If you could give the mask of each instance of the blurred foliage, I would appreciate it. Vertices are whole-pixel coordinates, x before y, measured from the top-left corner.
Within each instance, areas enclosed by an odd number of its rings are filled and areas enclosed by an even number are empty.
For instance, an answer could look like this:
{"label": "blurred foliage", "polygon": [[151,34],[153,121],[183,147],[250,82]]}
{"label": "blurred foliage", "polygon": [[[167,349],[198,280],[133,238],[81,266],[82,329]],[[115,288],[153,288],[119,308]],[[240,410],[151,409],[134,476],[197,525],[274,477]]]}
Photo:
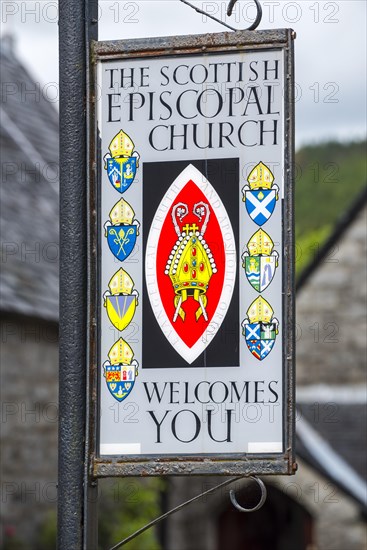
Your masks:
{"label": "blurred foliage", "polygon": [[338,219],[351,205],[366,184],[367,174],[366,141],[346,143],[332,142],[315,145],[305,146],[296,153],[296,174],[295,197],[296,235],[297,252],[296,257],[296,269],[298,273],[312,260],[313,256],[331,234]]}
{"label": "blurred foliage", "polygon": [[[161,514],[160,496],[164,488],[164,481],[160,478],[148,478],[143,480],[127,479],[99,480],[100,492],[99,513],[99,550],[106,550]],[[160,546],[154,529],[150,529],[123,547],[127,550],[160,550]]]}
{"label": "blurred foliage", "polygon": [[47,516],[40,530],[39,536],[36,545],[37,550],[55,550],[57,545],[56,546],[57,530],[57,519],[56,511],[51,511]]}
{"label": "blurred foliage", "polygon": [[5,533],[3,536],[3,542],[1,546],[1,550],[26,550],[24,543],[15,536],[13,534],[9,534]]}
{"label": "blurred foliage", "polygon": [[[98,520],[99,550],[106,550],[119,542],[161,514],[161,504],[160,499],[164,486],[164,480],[156,478],[148,479],[134,479],[98,480]],[[54,550],[56,546],[56,512],[49,514],[40,531],[34,550]],[[126,550],[160,550],[161,548],[154,529],[150,529],[125,546]],[[5,546],[6,550],[21,550],[22,546]]]}

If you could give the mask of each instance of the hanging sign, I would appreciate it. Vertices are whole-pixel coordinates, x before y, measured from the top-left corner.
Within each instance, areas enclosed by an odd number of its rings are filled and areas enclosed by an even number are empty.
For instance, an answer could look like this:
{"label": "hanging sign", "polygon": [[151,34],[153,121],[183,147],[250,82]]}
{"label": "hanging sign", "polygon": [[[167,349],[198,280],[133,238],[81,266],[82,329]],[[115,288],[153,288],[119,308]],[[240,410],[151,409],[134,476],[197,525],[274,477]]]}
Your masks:
{"label": "hanging sign", "polygon": [[94,50],[95,82],[95,109],[92,127],[96,171],[95,204],[98,221],[94,234],[96,254],[91,254],[98,312],[95,364],[97,384],[95,421],[98,427],[94,466],[96,475],[179,474],[290,473],[294,470],[292,443],[293,425],[293,260],[292,191],[293,117],[292,30],[244,32],[96,44]]}

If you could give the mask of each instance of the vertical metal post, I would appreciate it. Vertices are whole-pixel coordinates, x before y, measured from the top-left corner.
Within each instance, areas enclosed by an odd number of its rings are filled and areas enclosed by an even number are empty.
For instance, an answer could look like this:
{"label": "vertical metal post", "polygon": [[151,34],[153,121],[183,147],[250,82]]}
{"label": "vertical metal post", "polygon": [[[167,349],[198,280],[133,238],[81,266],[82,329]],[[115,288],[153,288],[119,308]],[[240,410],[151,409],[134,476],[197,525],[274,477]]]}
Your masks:
{"label": "vertical metal post", "polygon": [[59,379],[59,467],[58,490],[58,550],[97,550],[96,530],[88,531],[89,502],[94,502],[94,498],[85,498],[88,491],[97,491],[91,487],[85,462],[87,360],[86,362],[87,339],[87,143],[88,61],[90,39],[97,39],[98,0],[59,0],[60,123],[60,356]]}

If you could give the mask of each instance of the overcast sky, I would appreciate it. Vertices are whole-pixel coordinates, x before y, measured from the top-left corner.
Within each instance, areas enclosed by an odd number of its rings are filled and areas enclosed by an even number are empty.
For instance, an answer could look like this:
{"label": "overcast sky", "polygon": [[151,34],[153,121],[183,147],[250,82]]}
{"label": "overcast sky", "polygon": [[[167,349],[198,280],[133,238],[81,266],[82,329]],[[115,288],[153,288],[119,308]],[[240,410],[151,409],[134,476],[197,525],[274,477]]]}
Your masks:
{"label": "overcast sky", "polygon": [[[297,84],[296,125],[297,145],[334,138],[345,140],[364,138],[366,130],[366,6],[365,0],[321,1],[308,1],[262,0],[263,16],[259,29],[290,27],[297,31],[296,50],[296,80]],[[99,36],[101,40],[140,37],[220,32],[225,28],[214,22],[206,19],[185,5],[175,0],[112,1],[102,0],[99,4]],[[39,83],[48,91],[51,99],[55,97],[55,87],[47,84],[58,81],[58,45],[57,0],[31,1],[12,1],[2,0],[1,5],[1,33],[11,33],[16,39],[15,52]],[[256,11],[251,0],[238,2],[235,12],[228,22],[239,28],[247,27]],[[225,16],[227,1],[194,1],[197,5],[219,17]]]}

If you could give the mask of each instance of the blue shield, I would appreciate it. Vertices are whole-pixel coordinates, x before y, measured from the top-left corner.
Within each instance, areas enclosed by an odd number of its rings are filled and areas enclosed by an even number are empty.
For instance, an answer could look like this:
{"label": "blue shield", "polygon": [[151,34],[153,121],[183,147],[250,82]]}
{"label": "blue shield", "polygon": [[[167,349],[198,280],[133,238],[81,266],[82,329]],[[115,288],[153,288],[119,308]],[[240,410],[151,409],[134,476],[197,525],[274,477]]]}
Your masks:
{"label": "blue shield", "polygon": [[114,225],[107,228],[107,238],[109,247],[111,251],[118,260],[123,261],[130,255],[135,245],[137,236],[137,225]]}
{"label": "blue shield", "polygon": [[251,218],[257,225],[262,226],[271,216],[275,208],[276,202],[276,191],[267,189],[268,190],[260,189],[261,190],[245,191],[246,197],[245,203],[247,211]]}
{"label": "blue shield", "polygon": [[259,360],[262,360],[267,357],[267,356],[271,351],[272,350],[275,343],[275,340],[261,340],[261,359]]}
{"label": "blue shield", "polygon": [[107,159],[107,171],[110,182],[114,188],[122,194],[127,190],[134,181],[137,169],[137,157],[130,157],[128,158],[111,158]]}
{"label": "blue shield", "polygon": [[107,364],[104,368],[104,375],[106,379],[107,386],[110,392],[115,399],[120,402],[124,400],[131,392],[135,383],[135,367],[126,365],[111,365]]}
{"label": "blue shield", "polygon": [[274,323],[259,323],[245,324],[243,334],[245,336],[247,347],[254,357],[260,361],[266,358],[272,350],[274,346],[276,337],[276,327]]}

